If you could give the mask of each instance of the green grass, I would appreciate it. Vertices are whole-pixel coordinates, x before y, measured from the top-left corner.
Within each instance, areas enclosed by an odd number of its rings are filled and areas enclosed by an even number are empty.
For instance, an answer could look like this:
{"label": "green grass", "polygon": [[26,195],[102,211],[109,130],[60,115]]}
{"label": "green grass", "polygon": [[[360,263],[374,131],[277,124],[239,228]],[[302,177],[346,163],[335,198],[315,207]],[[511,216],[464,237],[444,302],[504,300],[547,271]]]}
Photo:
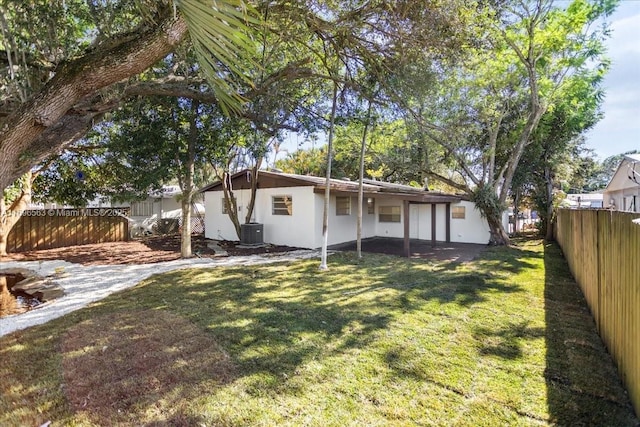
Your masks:
{"label": "green grass", "polygon": [[47,324],[0,339],[0,425],[35,425],[52,419],[56,425],[312,425],[316,426],[423,425],[488,426],[503,425],[639,425],[610,359],[602,345],[584,301],[557,248],[530,241],[513,248],[491,248],[478,260],[465,264],[441,264],[374,255],[358,260],[351,254],[331,255],[329,272],[318,272],[318,261],[220,270],[188,270],[155,276],[132,289],[114,295],[93,306]]}

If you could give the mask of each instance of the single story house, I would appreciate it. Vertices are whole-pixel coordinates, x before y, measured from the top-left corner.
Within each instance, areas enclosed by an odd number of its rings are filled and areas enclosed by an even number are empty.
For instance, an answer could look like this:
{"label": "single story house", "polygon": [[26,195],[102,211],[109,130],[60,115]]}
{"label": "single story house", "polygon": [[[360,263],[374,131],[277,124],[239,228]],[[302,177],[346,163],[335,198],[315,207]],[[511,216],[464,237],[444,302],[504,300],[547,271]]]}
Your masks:
{"label": "single story house", "polygon": [[[473,203],[459,195],[445,194],[407,186],[365,179],[364,188],[362,238],[385,237],[404,238],[407,249],[410,239],[431,240],[434,245],[438,242],[453,242],[487,244],[489,240],[489,226]],[[262,240],[266,243],[306,248],[318,248],[322,246],[322,229],[324,206],[325,178],[261,170],[258,174],[255,207],[250,221],[263,224]],[[333,178],[330,182],[330,198],[328,244],[333,245],[356,241],[357,227],[358,182]],[[219,240],[238,240],[235,229],[226,212],[222,182],[216,182],[203,188],[205,209],[205,238]],[[231,187],[236,200],[239,217],[242,223],[250,200],[252,175],[248,169],[230,176]]]}
{"label": "single story house", "polygon": [[[133,236],[148,235],[158,233],[177,232],[182,219],[181,215],[182,209],[179,197],[182,193],[181,189],[175,185],[165,185],[159,190],[150,192],[147,198],[142,200],[122,203],[121,205],[130,207],[130,213],[129,218],[131,231]],[[200,203],[194,202],[192,206],[192,229],[195,232],[202,232],[201,216],[204,214],[204,206]]]}
{"label": "single story house", "polygon": [[640,212],[640,154],[629,154],[624,157],[604,191],[604,206],[621,211],[636,212]]}

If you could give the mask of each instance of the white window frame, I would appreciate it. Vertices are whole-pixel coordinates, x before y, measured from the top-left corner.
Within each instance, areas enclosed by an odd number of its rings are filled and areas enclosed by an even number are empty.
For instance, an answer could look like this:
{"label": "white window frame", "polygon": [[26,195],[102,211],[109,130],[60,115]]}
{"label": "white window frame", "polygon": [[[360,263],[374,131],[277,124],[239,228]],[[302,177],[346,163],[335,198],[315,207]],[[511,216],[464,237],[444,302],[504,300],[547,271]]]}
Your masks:
{"label": "white window frame", "polygon": [[[225,198],[223,195],[221,198],[221,213],[224,215],[228,215],[229,213],[225,202]],[[231,204],[232,207],[234,205],[232,204],[236,201],[236,197],[232,197]]]}
{"label": "white window frame", "polygon": [[351,197],[347,196],[336,196],[336,207],[335,212],[336,216],[347,216],[351,215]]}
{"label": "white window frame", "polygon": [[367,214],[371,214],[369,215],[375,214],[375,198],[371,197],[370,196],[367,200]]}
{"label": "white window frame", "polygon": [[452,206],[451,211],[451,218],[454,219],[466,219],[466,207],[464,206]]}
{"label": "white window frame", "polygon": [[272,215],[287,216],[292,216],[292,203],[293,203],[291,195],[273,195],[272,198]]}
{"label": "white window frame", "polygon": [[397,205],[387,205],[385,206],[378,206],[378,221],[381,223],[401,223],[401,206]]}

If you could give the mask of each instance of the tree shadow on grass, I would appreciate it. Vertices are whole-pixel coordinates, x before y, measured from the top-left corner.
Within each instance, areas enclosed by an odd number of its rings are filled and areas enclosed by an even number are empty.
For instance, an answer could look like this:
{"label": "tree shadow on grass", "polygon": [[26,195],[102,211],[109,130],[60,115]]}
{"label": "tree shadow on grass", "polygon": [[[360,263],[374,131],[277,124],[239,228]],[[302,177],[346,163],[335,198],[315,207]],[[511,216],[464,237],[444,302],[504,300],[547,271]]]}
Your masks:
{"label": "tree shadow on grass", "polygon": [[[65,397],[74,410],[81,411],[94,401],[90,393],[103,393],[105,402],[118,401],[127,408],[125,414],[159,413],[148,421],[159,425],[191,419],[188,410],[172,403],[191,398],[202,388],[213,388],[242,379],[247,394],[264,394],[297,393],[295,387],[313,387],[314,384],[293,386],[287,382],[303,364],[311,360],[370,347],[379,337],[378,332],[387,329],[400,316],[408,312],[422,312],[427,304],[465,308],[485,300],[487,293],[509,293],[522,291],[519,286],[502,282],[491,272],[471,272],[457,264],[436,264],[385,257],[371,256],[361,263],[352,256],[338,254],[329,272],[319,274],[315,260],[288,265],[224,269],[224,275],[215,270],[188,270],[152,277],[137,287],[112,296],[85,310],[66,316],[39,329],[39,333],[54,334],[66,329],[63,361],[66,373],[74,371],[77,359],[87,366],[109,355],[120,364],[92,368],[111,374],[110,379],[95,377],[85,371],[68,375],[66,381],[74,385],[75,395]],[[218,364],[208,358],[227,353],[232,363],[225,377],[211,367]],[[153,354],[149,364],[163,373],[145,375],[144,350]],[[25,388],[52,389],[55,385],[41,385],[35,380],[23,381]],[[5,357],[22,358],[26,349],[17,347],[6,353]],[[527,269],[526,262],[517,261],[510,268]],[[74,378],[85,380],[94,387],[73,383]],[[127,390],[126,395],[140,394],[130,400],[119,394]],[[121,367],[139,366],[130,372],[120,371]],[[150,402],[169,402],[159,409]],[[153,335],[167,330],[167,337]],[[50,345],[48,351],[57,352],[56,345]],[[30,331],[26,334],[32,339],[37,334]],[[163,365],[164,356],[172,362]],[[122,418],[124,425],[132,421]],[[73,337],[81,333],[84,338]]]}
{"label": "tree shadow on grass", "polygon": [[573,279],[560,249],[554,244],[546,244],[544,254],[546,276],[545,285],[545,308],[546,330],[545,337],[547,351],[545,377],[547,388],[548,407],[551,420],[560,425],[638,426],[640,422],[635,416],[631,404],[619,378],[612,360],[597,333],[596,326],[580,289]]}
{"label": "tree shadow on grass", "polygon": [[524,321],[519,323],[510,323],[506,326],[495,329],[483,327],[476,328],[474,331],[474,338],[480,343],[478,352],[482,355],[494,356],[509,360],[515,360],[523,357],[522,346],[523,340],[539,338],[544,336],[544,328],[530,328],[528,322]]}
{"label": "tree shadow on grass", "polygon": [[[434,303],[465,307],[483,301],[487,292],[513,293],[521,290],[518,286],[499,283],[490,276],[459,271],[454,264],[444,270],[431,268],[423,269],[424,263],[380,257],[367,267],[367,276],[358,276],[358,264],[334,266],[328,273],[318,273],[316,263],[311,261],[291,266],[281,272],[265,268],[225,270],[225,277],[216,277],[209,272],[199,270],[169,274],[152,279],[118,299],[117,309],[122,310],[144,299],[146,308],[173,310],[211,332],[218,342],[231,354],[243,376],[260,375],[260,387],[278,391],[284,385],[280,379],[291,376],[306,361],[326,355],[328,351],[338,352],[367,348],[376,338],[376,332],[385,329],[402,313],[421,310],[427,304]],[[352,275],[345,281],[342,269]],[[356,261],[352,255],[346,255],[348,262]],[[181,298],[175,298],[176,289],[180,290]],[[150,299],[148,288],[154,291]]]}

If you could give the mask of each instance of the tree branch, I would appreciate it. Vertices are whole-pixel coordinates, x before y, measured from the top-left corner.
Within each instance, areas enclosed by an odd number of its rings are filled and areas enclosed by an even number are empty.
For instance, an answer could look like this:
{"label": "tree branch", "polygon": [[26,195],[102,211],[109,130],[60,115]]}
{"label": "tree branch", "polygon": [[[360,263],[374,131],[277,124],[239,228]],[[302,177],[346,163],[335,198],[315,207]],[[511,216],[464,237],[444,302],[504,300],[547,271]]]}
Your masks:
{"label": "tree branch", "polygon": [[435,172],[428,170],[423,170],[423,173],[439,181],[444,183],[465,193],[471,195],[472,193],[471,189],[466,185],[458,183]]}
{"label": "tree branch", "polygon": [[[140,29],[138,37],[123,43],[107,46],[98,46],[76,60],[63,64],[53,78],[44,86],[42,90],[5,119],[1,127],[3,136],[0,142],[0,158],[4,159],[0,167],[0,188],[5,188],[45,157],[42,146],[34,147],[48,139],[40,137],[52,127],[60,125],[60,121],[73,107],[78,101],[103,88],[109,86],[130,76],[138,74],[165,56],[183,39],[187,32],[187,25],[181,17],[175,18],[167,11],[167,15],[160,25],[152,30]],[[55,147],[65,146],[59,143]]]}

